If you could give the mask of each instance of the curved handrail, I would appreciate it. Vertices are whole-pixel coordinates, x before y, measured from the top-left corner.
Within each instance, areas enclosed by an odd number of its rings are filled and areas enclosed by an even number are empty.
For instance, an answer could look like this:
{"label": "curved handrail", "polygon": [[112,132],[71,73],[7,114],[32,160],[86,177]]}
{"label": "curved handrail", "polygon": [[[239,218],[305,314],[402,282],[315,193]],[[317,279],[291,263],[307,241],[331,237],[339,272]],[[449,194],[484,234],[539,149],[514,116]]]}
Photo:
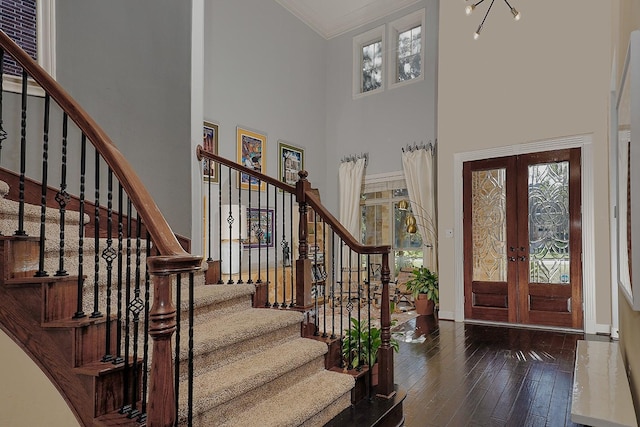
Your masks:
{"label": "curved handrail", "polygon": [[[364,245],[357,241],[346,229],[321,203],[320,199],[311,188],[304,189],[304,198],[325,221],[342,240],[352,249],[356,252],[363,254],[371,254],[390,253],[391,249],[390,245],[382,245],[378,246]],[[286,192],[296,194],[296,187],[285,183],[256,171],[207,151],[199,144],[196,149],[197,158],[200,161],[204,158],[211,160],[243,173],[247,173],[261,180],[277,187]],[[301,175],[306,177],[307,173],[303,171]]]}
{"label": "curved handrail", "polygon": [[34,81],[38,83],[50,97],[54,99],[62,109],[90,141],[106,162],[120,182],[139,213],[160,255],[169,256],[178,256],[195,265],[198,257],[193,256],[184,251],[164,217],[144,185],[129,163],[105,132],[67,92],[36,62],[2,31],[0,31],[0,46],[13,57]]}

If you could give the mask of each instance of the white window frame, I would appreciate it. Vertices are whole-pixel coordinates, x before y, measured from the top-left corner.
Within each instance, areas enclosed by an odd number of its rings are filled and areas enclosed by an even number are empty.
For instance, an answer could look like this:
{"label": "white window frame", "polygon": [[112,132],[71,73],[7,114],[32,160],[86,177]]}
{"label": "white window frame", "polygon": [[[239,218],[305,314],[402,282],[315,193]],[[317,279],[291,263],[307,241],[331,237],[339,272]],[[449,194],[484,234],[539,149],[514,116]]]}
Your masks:
{"label": "white window frame", "polygon": [[[37,63],[55,79],[56,77],[56,37],[55,14],[55,4],[56,0],[36,0],[37,26],[36,32],[37,42]],[[21,77],[4,74],[3,77],[3,90],[16,93],[21,93],[22,89]],[[40,86],[29,78],[27,93],[30,95],[44,97],[44,91]]]}
{"label": "white window frame", "polygon": [[[353,99],[357,99],[366,96],[384,91],[385,87],[386,59],[385,24],[356,36],[353,39]],[[362,48],[367,45],[378,41],[381,41],[382,59],[381,71],[382,73],[381,85],[379,88],[365,92],[361,92],[362,82]]]}
{"label": "white window frame", "polygon": [[[425,24],[425,9],[421,9],[417,11],[389,23],[389,45],[391,48],[389,57],[387,74],[388,78],[388,86],[391,89],[424,80],[425,60],[426,31]],[[397,81],[397,73],[398,35],[403,32],[415,27],[421,25],[421,46],[420,53],[421,59],[420,76],[407,80],[401,82]]]}

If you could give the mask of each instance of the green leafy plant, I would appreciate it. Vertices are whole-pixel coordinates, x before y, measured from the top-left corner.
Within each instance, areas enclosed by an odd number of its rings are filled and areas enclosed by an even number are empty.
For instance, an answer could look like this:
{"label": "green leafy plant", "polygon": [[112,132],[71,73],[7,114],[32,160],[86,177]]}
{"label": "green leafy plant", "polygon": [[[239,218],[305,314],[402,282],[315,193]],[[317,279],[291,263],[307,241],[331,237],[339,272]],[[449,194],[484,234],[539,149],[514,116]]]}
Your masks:
{"label": "green leafy plant", "polygon": [[[381,329],[374,327],[369,328],[369,324],[364,321],[359,321],[355,318],[350,318],[351,327],[345,331],[342,343],[342,356],[346,364],[353,369],[364,365],[373,366],[376,361],[379,348],[382,344],[381,333]],[[399,350],[399,343],[393,336],[390,341],[391,346],[397,353]]]}
{"label": "green leafy plant", "polygon": [[414,277],[405,283],[408,292],[409,290],[413,295],[414,299],[418,297],[419,294],[426,294],[428,299],[432,300],[437,305],[439,301],[439,285],[437,273],[433,272],[428,267],[420,267],[413,270]]}

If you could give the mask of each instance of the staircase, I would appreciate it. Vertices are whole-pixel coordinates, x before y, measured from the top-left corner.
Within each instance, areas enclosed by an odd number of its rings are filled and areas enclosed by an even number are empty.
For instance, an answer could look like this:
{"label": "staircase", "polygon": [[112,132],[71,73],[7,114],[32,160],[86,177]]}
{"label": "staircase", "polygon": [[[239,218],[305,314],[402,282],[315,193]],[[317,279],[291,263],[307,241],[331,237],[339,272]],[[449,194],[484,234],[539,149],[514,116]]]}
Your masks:
{"label": "staircase", "polygon": [[[324,359],[328,347],[322,342],[300,337],[301,312],[252,308],[253,285],[204,285],[204,274],[199,274],[194,289],[195,301],[193,329],[194,369],[192,426],[274,426],[323,425],[348,406],[354,381],[351,376],[324,370]],[[105,354],[115,353],[115,349],[106,350],[104,336],[107,323],[105,317],[73,319],[77,301],[75,294],[77,251],[67,253],[65,263],[69,276],[35,278],[38,267],[38,239],[31,237],[13,237],[18,203],[4,199],[9,187],[0,181],[0,232],[2,283],[0,287],[0,324],[31,355],[63,393],[83,425],[113,425],[115,418],[120,426],[123,420],[115,414],[122,405],[122,385],[126,380],[122,366],[100,361]],[[180,426],[189,424],[186,401],[188,386],[188,334],[181,333],[179,397],[181,402],[178,418]],[[25,205],[25,230],[32,236],[39,229],[40,207]],[[68,212],[66,226],[70,241],[77,240],[79,215]],[[47,242],[55,242],[59,232],[56,215],[47,215]],[[45,264],[50,272],[54,272],[58,262],[58,248],[53,245],[46,250]],[[84,303],[93,301],[93,270],[89,268],[84,287]],[[180,304],[181,318],[187,318],[190,305],[185,297]],[[89,259],[94,252],[93,247],[84,247]],[[188,295],[187,285],[182,284],[182,295]],[[85,313],[91,313],[91,306],[85,306]],[[112,321],[113,335],[117,325]],[[100,278],[100,288],[106,285]]]}

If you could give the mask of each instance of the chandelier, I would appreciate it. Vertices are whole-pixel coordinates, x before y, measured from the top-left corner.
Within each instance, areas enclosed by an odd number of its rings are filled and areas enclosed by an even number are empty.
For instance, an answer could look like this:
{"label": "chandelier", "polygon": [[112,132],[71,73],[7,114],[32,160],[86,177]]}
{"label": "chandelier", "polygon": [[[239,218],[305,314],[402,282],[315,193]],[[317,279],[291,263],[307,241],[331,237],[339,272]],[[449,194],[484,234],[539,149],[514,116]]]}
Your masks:
{"label": "chandelier", "polygon": [[[491,2],[487,10],[481,23],[478,27],[476,32],[474,34],[474,39],[478,39],[484,24],[487,17],[490,12],[495,0],[491,0]],[[511,13],[516,21],[520,20],[521,15],[515,8],[511,6],[507,0],[503,0],[509,8]],[[465,10],[467,15],[471,14],[477,6],[484,2],[486,0],[480,0],[475,3],[466,6]]]}

